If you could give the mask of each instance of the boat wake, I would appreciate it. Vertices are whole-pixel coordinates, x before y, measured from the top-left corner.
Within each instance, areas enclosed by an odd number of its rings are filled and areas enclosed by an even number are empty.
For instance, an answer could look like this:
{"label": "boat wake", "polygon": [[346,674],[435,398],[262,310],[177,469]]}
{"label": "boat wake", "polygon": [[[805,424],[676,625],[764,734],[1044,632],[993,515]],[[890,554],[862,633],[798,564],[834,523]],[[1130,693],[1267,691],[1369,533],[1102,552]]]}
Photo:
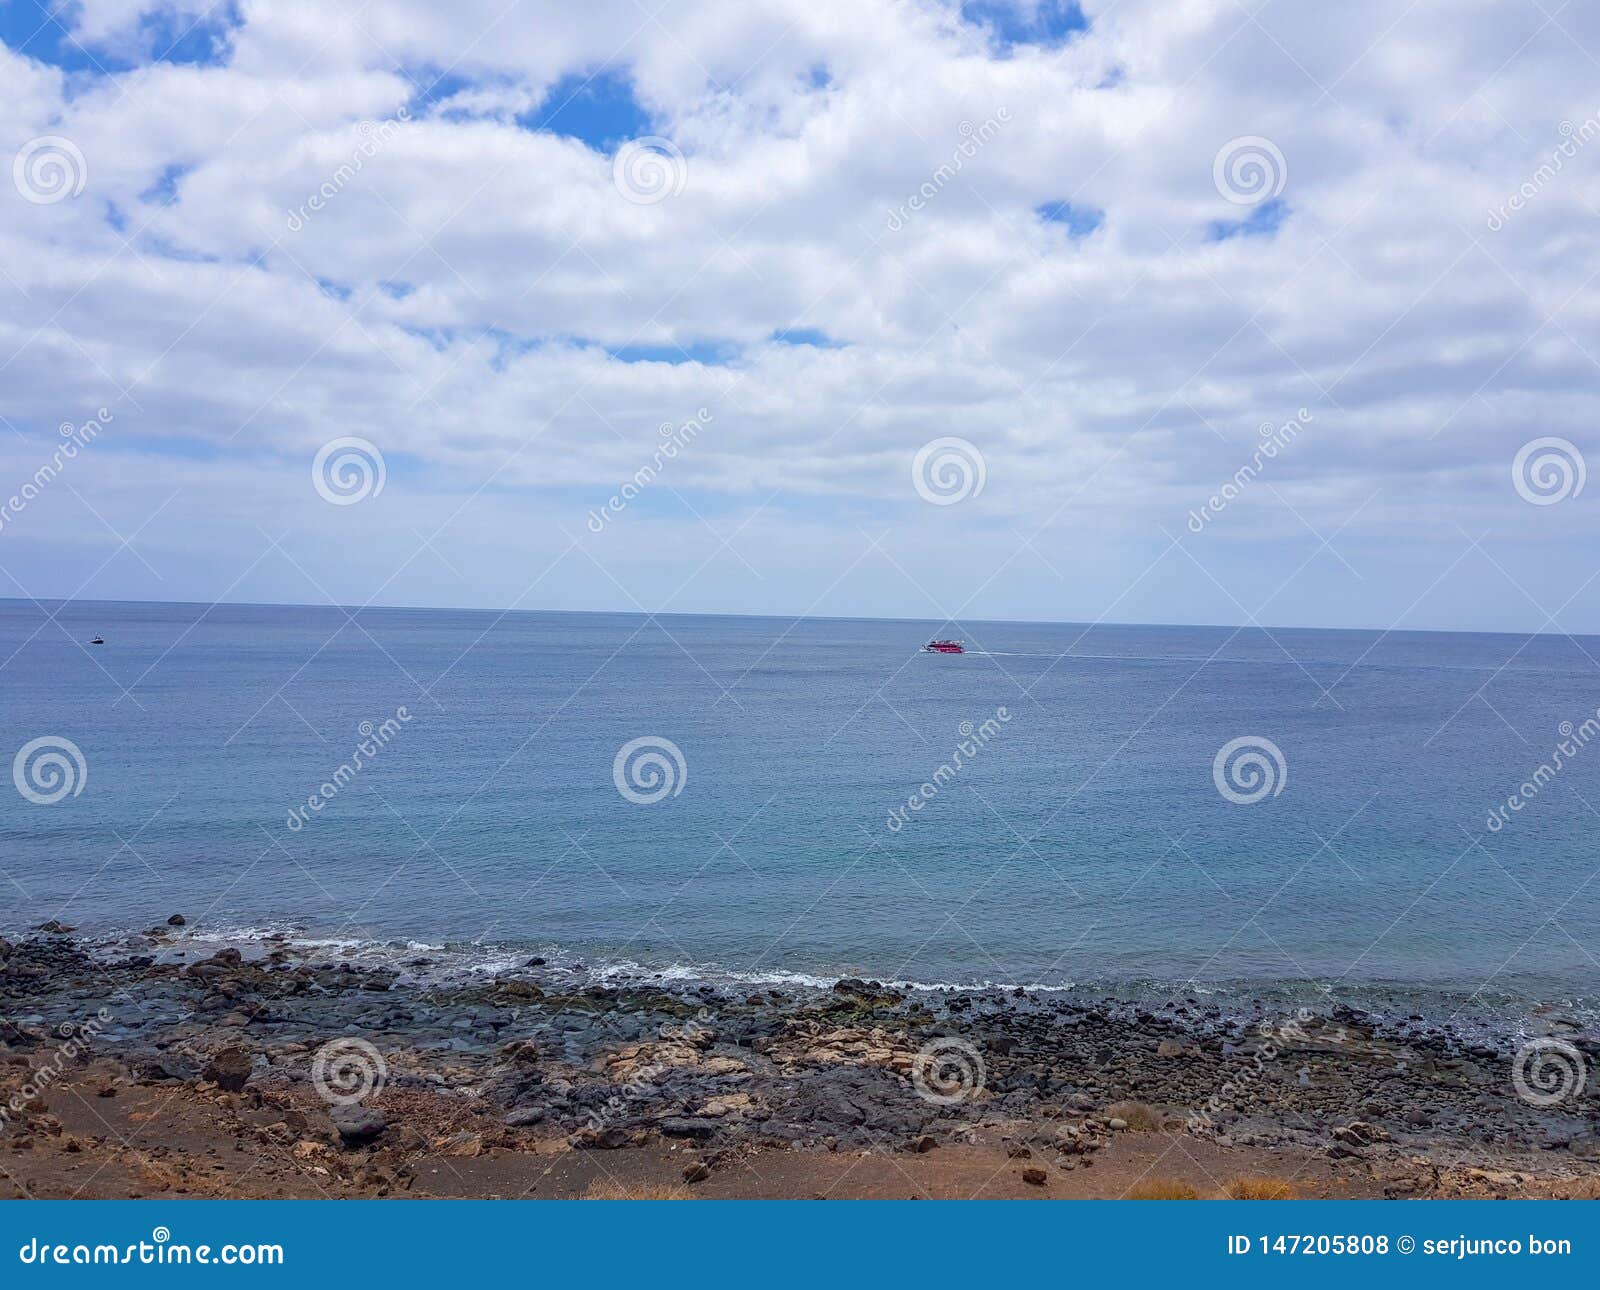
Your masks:
{"label": "boat wake", "polygon": [[993,651],[969,649],[964,652],[975,657],[1019,657],[1057,659],[1071,657],[1086,657],[1081,655],[1040,653],[1017,651]]}

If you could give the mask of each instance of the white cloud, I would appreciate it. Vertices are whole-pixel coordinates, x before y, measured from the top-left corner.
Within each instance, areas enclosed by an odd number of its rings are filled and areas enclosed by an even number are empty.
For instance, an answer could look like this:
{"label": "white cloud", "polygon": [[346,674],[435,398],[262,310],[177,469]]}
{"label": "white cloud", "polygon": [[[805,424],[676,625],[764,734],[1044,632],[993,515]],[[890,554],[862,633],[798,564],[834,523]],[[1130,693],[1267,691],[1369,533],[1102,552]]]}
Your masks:
{"label": "white cloud", "polygon": [[[241,570],[277,521],[340,544],[339,598],[494,604],[518,590],[463,545],[454,572],[429,557],[386,585],[433,519],[455,534],[508,533],[537,565],[648,455],[659,423],[709,408],[715,420],[604,559],[646,604],[671,595],[719,539],[744,522],[737,548],[771,587],[723,550],[673,606],[803,610],[879,533],[899,564],[937,559],[939,596],[973,614],[1239,619],[1292,577],[1265,620],[1387,623],[1423,596],[1428,625],[1492,625],[1496,611],[1432,582],[1484,530],[1536,557],[1550,610],[1578,589],[1595,549],[1581,506],[1528,508],[1509,487],[1509,461],[1528,438],[1555,433],[1598,453],[1592,223],[1600,204],[1592,155],[1580,153],[1497,232],[1485,222],[1599,106],[1592,84],[1600,15],[1475,6],[1451,16],[1357,4],[1330,18],[1288,6],[1089,4],[1090,30],[1055,48],[1020,46],[1001,58],[947,6],[827,2],[668,6],[655,17],[633,4],[431,6],[379,0],[368,6],[245,5],[223,66],[153,63],[91,79],[0,51],[0,126],[11,150],[47,132],[72,138],[90,168],[83,196],[49,206],[0,202],[0,356],[9,470],[21,472],[61,421],[110,403],[118,417],[81,480],[82,501],[133,529],[180,482],[166,517],[224,525]],[[645,207],[617,194],[608,155],[516,124],[565,75],[629,74],[640,105],[687,156],[683,194]],[[340,433],[370,437],[399,465],[384,495],[392,520],[341,530],[301,494],[309,456]],[[1209,590],[1188,559],[1135,583],[1196,507],[1249,457],[1258,424],[1313,409],[1315,424],[1192,549],[1226,588]],[[1268,137],[1286,158],[1285,217],[1274,234],[1208,241],[1213,224],[1250,218],[1212,185],[1217,149],[1244,134]],[[990,480],[981,497],[935,514],[909,488],[908,463],[919,445],[950,433],[981,445]],[[76,500],[26,516],[33,591],[71,592],[89,532]],[[848,576],[842,610],[914,612],[919,593],[876,550]],[[150,560],[199,597],[221,593],[234,575],[176,539]],[[129,55],[140,9],[91,1],[78,17],[83,42]],[[1063,199],[1105,218],[1083,238],[1033,213]],[[629,347],[720,362],[623,362],[606,352]],[[1498,602],[1506,625],[1546,625],[1515,594]],[[605,578],[560,593],[626,608]],[[1585,592],[1562,621],[1600,630],[1596,597]],[[446,70],[453,94],[430,108],[413,96]],[[769,342],[783,330],[823,334],[837,349]],[[892,229],[890,215],[931,183],[934,193]],[[296,230],[289,216],[333,188]],[[410,104],[415,119],[373,135]],[[177,174],[173,201],[151,194]]]}

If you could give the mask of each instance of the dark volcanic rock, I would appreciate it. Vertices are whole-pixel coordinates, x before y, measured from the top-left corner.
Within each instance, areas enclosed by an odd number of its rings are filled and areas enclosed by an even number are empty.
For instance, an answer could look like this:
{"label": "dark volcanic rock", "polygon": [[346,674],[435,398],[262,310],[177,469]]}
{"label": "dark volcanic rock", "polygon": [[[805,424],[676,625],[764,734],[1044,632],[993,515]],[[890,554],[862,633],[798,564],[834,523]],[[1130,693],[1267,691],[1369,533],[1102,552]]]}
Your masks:
{"label": "dark volcanic rock", "polygon": [[234,1045],[223,1049],[213,1055],[202,1071],[202,1078],[213,1082],[224,1091],[236,1092],[242,1090],[251,1075],[253,1066],[253,1055],[249,1048],[240,1045]]}
{"label": "dark volcanic rock", "polygon": [[687,1138],[693,1140],[707,1140],[715,1134],[717,1127],[715,1121],[686,1117],[667,1117],[659,1122],[658,1128],[663,1135]]}
{"label": "dark volcanic rock", "polygon": [[[1560,1167],[1591,1170],[1600,1153],[1588,1097],[1538,1114],[1515,1101],[1505,1072],[1516,1034],[1497,1047],[1467,1026],[1429,1028],[1333,1005],[1330,1017],[1300,1016],[1263,1002],[1244,1013],[1188,1000],[1160,1010],[995,991],[898,992],[876,981],[848,978],[827,989],[732,991],[659,979],[600,988],[566,971],[430,984],[358,963],[330,961],[290,942],[248,961],[236,949],[129,954],[171,940],[171,926],[149,942],[80,943],[62,930],[0,945],[0,1038],[24,1061],[100,1010],[114,1018],[94,1035],[94,1057],[122,1061],[139,1083],[203,1078],[253,1104],[304,1088],[314,1053],[336,1036],[365,1037],[399,1060],[388,1074],[390,1088],[445,1091],[486,1124],[522,1130],[518,1142],[570,1133],[575,1145],[596,1148],[637,1144],[652,1134],[735,1149],[752,1144],[851,1151],[895,1145],[906,1152],[976,1136],[1004,1144],[1021,1166],[1082,1169],[1112,1136],[1104,1126],[1116,1102],[1147,1102],[1171,1129],[1197,1108],[1208,1108],[1192,1132],[1224,1135],[1235,1144],[1325,1149],[1390,1170],[1407,1153],[1443,1151],[1486,1165],[1515,1158],[1518,1169],[1561,1148]],[[962,1041],[982,1057],[981,1088],[950,1104],[918,1096],[908,1056],[939,1037]],[[332,1119],[310,1110],[295,1134],[356,1143],[372,1132],[393,1150],[406,1125],[381,1128],[382,1113],[358,1107]],[[1594,1051],[1600,1031],[1567,1032],[1582,1051]],[[1403,1134],[1404,1149],[1393,1148],[1384,1126]]]}
{"label": "dark volcanic rock", "polygon": [[184,1063],[173,1057],[169,1056],[161,1059],[150,1059],[136,1060],[133,1064],[134,1073],[141,1082],[151,1084],[173,1083],[189,1077],[190,1073]]}
{"label": "dark volcanic rock", "polygon": [[387,1126],[387,1120],[381,1111],[356,1104],[341,1104],[333,1107],[328,1115],[335,1129],[346,1144],[355,1145],[366,1143],[381,1135]]}

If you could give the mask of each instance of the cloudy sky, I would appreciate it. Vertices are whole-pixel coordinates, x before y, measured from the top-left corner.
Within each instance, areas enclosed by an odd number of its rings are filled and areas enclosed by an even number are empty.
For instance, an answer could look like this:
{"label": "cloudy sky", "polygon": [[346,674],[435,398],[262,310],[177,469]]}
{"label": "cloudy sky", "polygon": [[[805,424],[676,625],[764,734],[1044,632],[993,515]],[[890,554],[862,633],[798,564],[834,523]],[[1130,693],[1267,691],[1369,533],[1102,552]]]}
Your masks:
{"label": "cloudy sky", "polygon": [[10,0],[0,6],[0,144],[12,163],[0,199],[0,596],[18,596],[1570,631],[1600,632],[1600,480],[1582,488],[1600,424],[1600,8],[1551,0],[1311,6],[1286,1],[766,0],[745,6],[656,0],[256,3]]}

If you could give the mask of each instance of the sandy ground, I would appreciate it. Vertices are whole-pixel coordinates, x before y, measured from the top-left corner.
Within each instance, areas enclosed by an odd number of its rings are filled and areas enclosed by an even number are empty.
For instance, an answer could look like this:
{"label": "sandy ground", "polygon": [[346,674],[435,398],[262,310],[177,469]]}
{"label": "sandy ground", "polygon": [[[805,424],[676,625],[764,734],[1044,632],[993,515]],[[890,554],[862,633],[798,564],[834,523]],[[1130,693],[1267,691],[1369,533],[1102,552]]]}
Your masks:
{"label": "sandy ground", "polygon": [[1187,1185],[1198,1197],[1220,1197],[1239,1179],[1271,1179],[1300,1197],[1469,1196],[1588,1196],[1595,1188],[1583,1180],[1526,1172],[1441,1166],[1422,1160],[1329,1160],[1325,1155],[1282,1148],[1223,1147],[1181,1131],[1117,1132],[1089,1164],[1017,1145],[1030,1137],[1048,1137],[1053,1125],[1018,1122],[981,1139],[916,1150],[795,1150],[753,1144],[709,1152],[664,1138],[614,1150],[579,1149],[563,1141],[508,1133],[486,1118],[466,1114],[454,1098],[431,1095],[378,1098],[390,1118],[391,1145],[352,1149],[317,1124],[317,1108],[303,1096],[223,1092],[190,1083],[145,1087],[115,1062],[99,1061],[56,1084],[28,1132],[14,1133],[0,1152],[0,1198],[114,1198],[163,1196],[283,1198],[350,1197],[560,1198],[671,1193],[697,1198],[1070,1199],[1119,1197]]}

